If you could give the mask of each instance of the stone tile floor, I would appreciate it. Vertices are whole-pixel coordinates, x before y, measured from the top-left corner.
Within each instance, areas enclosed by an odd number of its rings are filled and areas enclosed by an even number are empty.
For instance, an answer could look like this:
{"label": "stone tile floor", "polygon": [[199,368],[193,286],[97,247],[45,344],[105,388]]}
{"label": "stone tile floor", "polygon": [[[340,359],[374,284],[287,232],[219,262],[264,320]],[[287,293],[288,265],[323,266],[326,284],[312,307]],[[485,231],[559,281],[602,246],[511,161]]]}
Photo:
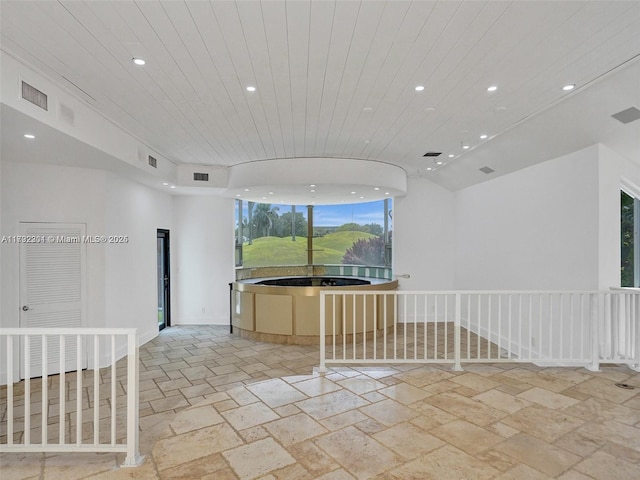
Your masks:
{"label": "stone tile floor", "polygon": [[[640,374],[622,366],[603,366],[601,373],[578,368],[542,368],[526,364],[467,365],[464,372],[453,372],[447,367],[409,366],[333,368],[323,376],[311,371],[318,363],[318,348],[267,344],[231,336],[224,327],[173,327],[141,348],[141,452],[146,456],[142,467],[118,468],[124,457],[120,454],[3,454],[0,458],[1,480],[26,479],[284,479],[500,479],[624,480],[640,478]],[[614,386],[619,381],[638,388],[629,391]]]}

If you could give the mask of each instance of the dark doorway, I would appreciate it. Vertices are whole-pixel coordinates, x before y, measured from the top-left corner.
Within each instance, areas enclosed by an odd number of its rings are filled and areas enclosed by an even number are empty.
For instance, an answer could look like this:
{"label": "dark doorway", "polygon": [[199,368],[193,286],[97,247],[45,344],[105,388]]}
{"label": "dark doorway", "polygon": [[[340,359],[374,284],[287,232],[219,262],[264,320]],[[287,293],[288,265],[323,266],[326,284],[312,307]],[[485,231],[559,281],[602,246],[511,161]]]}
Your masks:
{"label": "dark doorway", "polygon": [[171,324],[170,319],[170,253],[169,230],[157,229],[157,277],[158,299],[158,327],[160,331]]}

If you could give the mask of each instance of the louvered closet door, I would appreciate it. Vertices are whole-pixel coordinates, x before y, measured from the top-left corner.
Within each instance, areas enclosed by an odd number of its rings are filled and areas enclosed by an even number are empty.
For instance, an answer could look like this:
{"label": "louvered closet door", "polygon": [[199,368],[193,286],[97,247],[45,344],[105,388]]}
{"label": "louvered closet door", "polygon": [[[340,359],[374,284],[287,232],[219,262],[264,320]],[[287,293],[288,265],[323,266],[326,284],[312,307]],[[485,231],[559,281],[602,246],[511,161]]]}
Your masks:
{"label": "louvered closet door", "polygon": [[[75,328],[84,326],[84,319],[85,279],[84,270],[86,245],[82,243],[86,230],[85,224],[29,223],[20,223],[21,235],[34,242],[20,244],[20,302],[21,326],[41,328],[57,327],[64,328]],[[43,353],[41,337],[31,337],[30,342],[30,378],[42,376],[42,367]],[[47,337],[47,374],[60,373],[60,343],[58,337]],[[65,341],[65,371],[74,370],[77,366],[77,336],[66,336]],[[24,354],[21,354],[21,378],[25,378]],[[82,356],[83,369],[86,366],[86,352]],[[87,352],[83,344],[82,351]]]}

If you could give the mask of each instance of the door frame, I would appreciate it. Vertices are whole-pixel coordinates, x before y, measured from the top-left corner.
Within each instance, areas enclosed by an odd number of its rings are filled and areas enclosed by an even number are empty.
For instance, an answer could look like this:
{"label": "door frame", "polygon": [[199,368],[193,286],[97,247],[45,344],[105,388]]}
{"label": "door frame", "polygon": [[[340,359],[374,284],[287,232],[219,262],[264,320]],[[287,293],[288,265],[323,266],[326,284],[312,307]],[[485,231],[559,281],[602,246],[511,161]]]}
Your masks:
{"label": "door frame", "polygon": [[[164,267],[164,275],[166,276],[164,292],[164,303],[166,308],[164,308],[164,324],[158,326],[160,331],[167,327],[171,326],[171,279],[170,256],[170,231],[167,229],[157,229],[157,239],[163,238],[165,240],[164,245],[164,251],[162,251]],[[160,271],[158,269],[156,281],[159,280]]]}
{"label": "door frame", "polygon": [[[31,243],[57,243],[62,242],[77,243],[65,237],[65,230],[77,228],[79,230],[80,258],[80,323],[79,328],[87,327],[88,312],[87,277],[87,263],[86,236],[87,224],[79,222],[33,222],[19,221],[18,226],[18,231],[21,237],[29,239]],[[18,252],[18,289],[19,315],[18,324],[21,329],[28,326],[26,320],[26,312],[22,307],[27,306],[26,275],[26,262],[27,258],[26,249],[28,243],[21,243]],[[24,345],[21,341],[18,351],[19,357],[17,361],[19,379],[26,379],[26,371],[24,363]],[[86,346],[86,338],[83,337],[81,342],[82,356],[82,369],[88,368],[88,350]],[[48,376],[58,373],[59,361],[54,364],[48,366]],[[41,375],[41,370],[31,367],[30,377],[33,378]],[[67,364],[68,371],[77,368],[75,359],[72,365]],[[37,228],[37,234],[29,230]]]}

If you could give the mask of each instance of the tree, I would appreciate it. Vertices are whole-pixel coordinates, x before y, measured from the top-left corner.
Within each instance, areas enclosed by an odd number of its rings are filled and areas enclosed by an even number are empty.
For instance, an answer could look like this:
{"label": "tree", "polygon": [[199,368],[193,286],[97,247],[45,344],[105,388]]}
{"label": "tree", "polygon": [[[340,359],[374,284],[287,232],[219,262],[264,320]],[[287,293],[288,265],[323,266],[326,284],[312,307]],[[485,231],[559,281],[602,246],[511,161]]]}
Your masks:
{"label": "tree", "polygon": [[298,236],[307,237],[307,222],[302,212],[295,212],[295,229],[292,236],[292,212],[286,212],[281,215],[280,219],[282,226],[282,237],[293,236]]}
{"label": "tree", "polygon": [[634,287],[634,202],[634,198],[628,195],[624,192],[621,192],[621,286]]}
{"label": "tree", "polygon": [[356,231],[368,233],[379,236],[383,234],[382,226],[378,224],[374,223],[362,225],[354,222],[345,223],[335,230],[339,232],[346,231]]}
{"label": "tree", "polygon": [[385,245],[384,240],[381,236],[368,239],[361,239],[354,243],[352,247],[347,250],[342,260],[342,264],[379,266],[385,264]]}
{"label": "tree", "polygon": [[269,236],[275,219],[278,217],[278,207],[272,207],[271,204],[265,204],[261,203],[256,205],[254,216],[254,222],[257,232],[263,234],[259,236]]}

